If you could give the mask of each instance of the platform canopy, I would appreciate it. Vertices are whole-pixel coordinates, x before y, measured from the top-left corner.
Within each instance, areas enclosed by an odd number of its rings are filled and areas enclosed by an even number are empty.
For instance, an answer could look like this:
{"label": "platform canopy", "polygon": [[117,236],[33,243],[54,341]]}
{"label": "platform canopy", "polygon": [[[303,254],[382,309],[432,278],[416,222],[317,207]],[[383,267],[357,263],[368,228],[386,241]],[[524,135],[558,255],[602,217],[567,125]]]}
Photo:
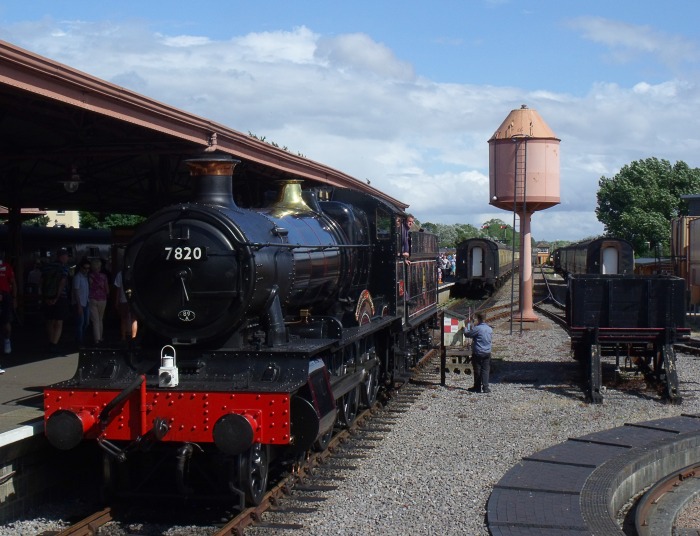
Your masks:
{"label": "platform canopy", "polygon": [[0,204],[19,214],[20,209],[30,207],[48,209],[148,215],[161,206],[189,199],[190,183],[183,161],[204,151],[221,151],[241,160],[234,176],[234,187],[253,204],[263,188],[281,179],[304,179],[305,185],[323,185],[349,187],[371,193],[402,209],[407,205],[376,190],[366,183],[327,166],[293,154],[217,123],[174,108],[4,42],[0,40]]}

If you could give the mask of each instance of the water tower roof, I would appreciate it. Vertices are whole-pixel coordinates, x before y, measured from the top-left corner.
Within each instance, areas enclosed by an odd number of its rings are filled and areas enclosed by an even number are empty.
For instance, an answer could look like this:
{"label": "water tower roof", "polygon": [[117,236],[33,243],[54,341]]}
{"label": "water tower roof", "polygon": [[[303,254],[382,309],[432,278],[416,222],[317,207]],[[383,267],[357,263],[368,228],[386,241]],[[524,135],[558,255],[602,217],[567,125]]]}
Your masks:
{"label": "water tower roof", "polygon": [[520,109],[512,110],[488,141],[503,139],[509,140],[515,137],[523,137],[553,139],[559,140],[551,129],[534,109],[528,109],[526,105],[522,105]]}

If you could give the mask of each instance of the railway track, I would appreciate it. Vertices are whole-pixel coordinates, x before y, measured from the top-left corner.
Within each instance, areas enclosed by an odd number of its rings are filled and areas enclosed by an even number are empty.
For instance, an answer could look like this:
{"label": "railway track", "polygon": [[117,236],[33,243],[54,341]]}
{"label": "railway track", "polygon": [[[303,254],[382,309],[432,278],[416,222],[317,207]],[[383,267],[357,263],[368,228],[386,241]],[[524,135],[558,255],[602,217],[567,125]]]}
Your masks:
{"label": "railway track", "polygon": [[[322,452],[313,452],[279,480],[265,495],[259,505],[247,508],[221,521],[224,512],[214,513],[218,520],[207,523],[208,534],[217,536],[242,535],[249,530],[258,530],[264,532],[273,528],[291,530],[303,527],[293,519],[314,510],[313,503],[322,500],[322,494],[333,489],[333,485],[327,482],[329,468],[337,471],[350,470],[374,446],[379,443],[402,413],[410,410],[412,404],[426,385],[439,382],[439,352],[431,348],[414,369],[411,377],[388,392],[383,399],[360,413],[348,428],[338,430]],[[156,521],[133,521],[134,513],[112,507],[105,507],[91,514],[61,531],[45,531],[38,536],[94,536],[101,528],[111,523],[109,534],[131,534],[129,527],[135,523],[142,525],[163,525]],[[149,518],[148,514],[136,513],[142,516]],[[162,517],[163,511],[157,517]]]}
{"label": "railway track", "polygon": [[698,534],[698,530],[683,532],[678,531],[676,525],[676,519],[689,502],[700,493],[700,463],[695,463],[671,474],[658,482],[645,493],[636,505],[635,522],[635,529],[638,536],[654,536],[666,534]]}
{"label": "railway track", "polygon": [[[395,420],[396,414],[410,410],[410,399],[415,398],[414,391],[424,389],[423,372],[439,359],[439,352],[431,349],[419,362],[410,379],[398,386],[389,393],[389,398],[367,409],[359,415],[348,429],[341,430],[332,440],[323,452],[311,455],[289,486],[263,509],[259,507],[242,512],[218,531],[215,536],[243,535],[246,528],[253,527],[262,531],[283,526],[289,529],[302,528],[294,517],[313,511],[313,503],[323,499],[319,495],[333,488],[332,484],[322,483],[318,473],[332,463],[336,466],[350,466],[366,455],[367,448],[372,448],[371,443],[382,440],[381,434],[390,431],[390,426]],[[371,446],[358,449],[358,445],[369,442]],[[353,454],[353,449],[360,452]]]}
{"label": "railway track", "polygon": [[100,528],[113,520],[113,511],[111,507],[107,507],[103,509],[91,514],[83,519],[61,531],[45,531],[38,536],[94,536]]}

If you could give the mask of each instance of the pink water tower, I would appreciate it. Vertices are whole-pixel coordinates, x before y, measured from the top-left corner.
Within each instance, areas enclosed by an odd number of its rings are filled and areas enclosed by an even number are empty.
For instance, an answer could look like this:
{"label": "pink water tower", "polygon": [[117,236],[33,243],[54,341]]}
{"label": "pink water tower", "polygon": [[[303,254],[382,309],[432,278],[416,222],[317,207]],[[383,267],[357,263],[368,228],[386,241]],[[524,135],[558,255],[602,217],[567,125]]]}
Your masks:
{"label": "pink water tower", "polygon": [[519,214],[521,235],[520,246],[520,261],[519,310],[515,318],[525,321],[535,321],[539,319],[533,310],[533,297],[531,234],[530,226],[532,213],[560,204],[560,180],[559,139],[536,111],[522,105],[520,109],[512,110],[489,140],[490,205]]}

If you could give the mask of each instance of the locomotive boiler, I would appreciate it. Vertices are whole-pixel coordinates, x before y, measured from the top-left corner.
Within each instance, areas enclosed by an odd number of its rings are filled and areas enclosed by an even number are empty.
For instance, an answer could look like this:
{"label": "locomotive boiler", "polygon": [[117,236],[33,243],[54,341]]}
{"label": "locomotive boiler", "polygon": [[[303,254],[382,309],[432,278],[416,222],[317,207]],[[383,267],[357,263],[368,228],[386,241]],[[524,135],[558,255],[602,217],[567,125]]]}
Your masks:
{"label": "locomotive boiler", "polygon": [[239,207],[233,199],[232,178],[237,161],[225,156],[209,155],[186,161],[196,190],[192,201],[163,208],[147,219],[136,231],[125,251],[123,272],[126,294],[139,323],[139,338],[127,347],[90,348],[81,351],[75,377],[45,390],[45,430],[50,443],[61,449],[73,448],[84,440],[93,440],[103,449],[105,490],[116,495],[175,495],[188,499],[214,496],[237,505],[259,502],[266,490],[271,467],[293,462],[307,450],[324,446],[335,426],[349,426],[361,405],[373,405],[380,388],[404,377],[430,343],[430,327],[434,324],[437,304],[437,239],[429,233],[413,233],[410,264],[399,256],[399,230],[393,223],[403,214],[396,206],[366,193],[347,189],[302,189],[299,179],[278,184],[277,199],[264,207]]}

